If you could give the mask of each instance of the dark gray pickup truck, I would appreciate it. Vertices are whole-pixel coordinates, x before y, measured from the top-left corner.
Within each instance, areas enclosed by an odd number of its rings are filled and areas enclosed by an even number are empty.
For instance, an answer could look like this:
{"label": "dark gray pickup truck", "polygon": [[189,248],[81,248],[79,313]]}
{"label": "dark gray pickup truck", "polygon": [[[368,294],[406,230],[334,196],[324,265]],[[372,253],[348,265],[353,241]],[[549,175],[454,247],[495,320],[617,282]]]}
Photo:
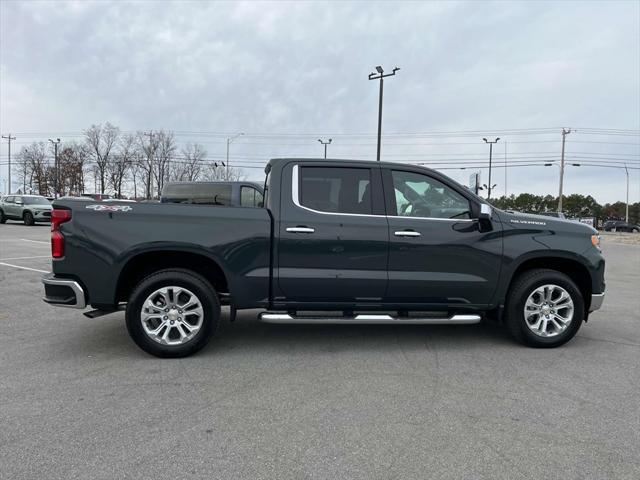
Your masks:
{"label": "dark gray pickup truck", "polygon": [[266,167],[264,208],[181,204],[129,204],[56,201],[52,215],[53,272],[44,276],[45,301],[53,305],[84,309],[90,304],[95,310],[84,314],[93,317],[126,308],[126,325],[133,340],[145,351],[161,357],[187,356],[205,346],[219,324],[221,304],[229,304],[232,321],[238,309],[264,308],[259,320],[272,323],[415,324],[470,324],[489,319],[503,324],[519,342],[538,347],[556,347],[571,339],[591,312],[601,307],[604,297],[604,262],[596,231],[585,225],[554,218],[500,211],[444,175],[425,168],[395,163],[298,159],[274,159]]}

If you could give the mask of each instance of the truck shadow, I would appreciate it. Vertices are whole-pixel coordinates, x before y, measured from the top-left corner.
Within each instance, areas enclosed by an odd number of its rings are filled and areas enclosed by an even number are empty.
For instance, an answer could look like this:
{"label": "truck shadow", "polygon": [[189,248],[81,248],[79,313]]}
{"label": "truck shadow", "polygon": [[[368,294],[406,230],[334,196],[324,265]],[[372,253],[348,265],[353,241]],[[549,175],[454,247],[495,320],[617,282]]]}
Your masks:
{"label": "truck shadow", "polygon": [[253,316],[244,315],[233,323],[229,323],[227,315],[223,315],[223,323],[217,337],[204,350],[201,354],[214,355],[221,350],[246,347],[255,350],[291,349],[294,345],[296,350],[314,350],[319,351],[348,349],[353,350],[370,351],[378,349],[389,342],[408,346],[420,345],[423,349],[426,343],[427,348],[439,346],[456,350],[470,346],[514,344],[504,328],[484,323],[472,325],[288,325],[268,324],[257,321],[257,311]]}
{"label": "truck shadow", "polygon": [[[260,323],[257,319],[258,310],[242,313],[234,323],[229,323],[228,312],[225,308],[222,315],[221,324],[216,336],[196,357],[214,357],[219,359],[241,355],[277,356],[285,353],[292,354],[349,352],[353,353],[384,352],[390,349],[415,350],[433,349],[452,351],[500,346],[515,346],[504,328],[484,323],[472,325],[285,325]],[[83,351],[99,352],[107,356],[153,358],[137,348],[129,337],[124,324],[124,314],[118,313],[105,318],[90,327],[75,330],[81,338],[69,337],[75,346],[72,350],[76,350],[80,344]]]}

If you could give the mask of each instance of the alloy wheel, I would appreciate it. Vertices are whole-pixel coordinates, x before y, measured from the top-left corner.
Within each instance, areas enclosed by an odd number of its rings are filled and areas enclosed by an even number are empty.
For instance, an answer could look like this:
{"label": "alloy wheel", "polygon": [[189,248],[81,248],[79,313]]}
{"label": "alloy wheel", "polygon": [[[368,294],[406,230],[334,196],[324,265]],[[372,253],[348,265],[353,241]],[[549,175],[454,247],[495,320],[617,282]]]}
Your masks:
{"label": "alloy wheel", "polygon": [[538,287],[530,293],[525,303],[524,310],[525,321],[529,329],[536,335],[543,337],[553,337],[558,335],[565,331],[573,319],[574,309],[574,303],[569,293],[563,287],[552,284],[546,284]]}

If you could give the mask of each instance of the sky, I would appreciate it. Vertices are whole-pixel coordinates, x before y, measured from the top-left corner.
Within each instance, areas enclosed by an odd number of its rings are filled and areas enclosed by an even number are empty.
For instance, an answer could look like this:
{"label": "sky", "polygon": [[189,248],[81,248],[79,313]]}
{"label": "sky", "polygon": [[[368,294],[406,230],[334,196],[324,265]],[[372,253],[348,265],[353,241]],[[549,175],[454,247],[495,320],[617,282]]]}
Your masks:
{"label": "sky", "polygon": [[[557,195],[562,127],[573,129],[566,139],[565,193],[591,194],[601,203],[625,200],[625,163],[629,168],[631,202],[640,201],[640,1],[527,2],[134,2],[116,1],[54,2],[1,0],[0,5],[0,132],[18,137],[12,144],[12,156],[30,142],[60,137],[64,141],[79,140],[87,127],[108,121],[125,131],[174,130],[179,143],[198,142],[205,146],[210,161],[225,159],[227,137],[243,132],[230,146],[230,160],[250,179],[263,179],[263,165],[271,157],[319,157],[324,153],[318,139],[333,139],[327,150],[330,158],[375,159],[379,82],[367,79],[379,64],[389,73],[396,65],[401,70],[384,82],[382,160],[427,163],[467,185],[471,172],[481,171],[482,183],[488,183],[488,147],[481,138],[500,139],[494,148],[493,195],[529,193]],[[6,188],[7,141],[0,146],[0,192]]]}

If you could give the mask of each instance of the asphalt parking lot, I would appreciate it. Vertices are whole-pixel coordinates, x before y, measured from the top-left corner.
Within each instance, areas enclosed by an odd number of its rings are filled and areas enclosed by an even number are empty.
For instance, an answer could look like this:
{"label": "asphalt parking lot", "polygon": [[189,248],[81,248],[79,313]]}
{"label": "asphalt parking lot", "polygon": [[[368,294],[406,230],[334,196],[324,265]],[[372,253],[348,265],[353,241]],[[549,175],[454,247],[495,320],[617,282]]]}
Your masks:
{"label": "asphalt parking lot", "polygon": [[224,326],[219,337],[193,358],[163,361],[141,352],[127,336],[122,312],[90,321],[75,310],[51,308],[42,302],[41,271],[49,271],[49,226],[27,227],[10,222],[0,228],[0,479],[218,478],[330,479],[497,478],[640,478],[640,245],[615,244],[609,236],[605,241],[607,296],[603,307],[567,346],[552,350],[534,350],[515,344],[500,328],[484,325],[458,326],[280,326],[257,323],[255,312],[244,312],[236,323]]}

